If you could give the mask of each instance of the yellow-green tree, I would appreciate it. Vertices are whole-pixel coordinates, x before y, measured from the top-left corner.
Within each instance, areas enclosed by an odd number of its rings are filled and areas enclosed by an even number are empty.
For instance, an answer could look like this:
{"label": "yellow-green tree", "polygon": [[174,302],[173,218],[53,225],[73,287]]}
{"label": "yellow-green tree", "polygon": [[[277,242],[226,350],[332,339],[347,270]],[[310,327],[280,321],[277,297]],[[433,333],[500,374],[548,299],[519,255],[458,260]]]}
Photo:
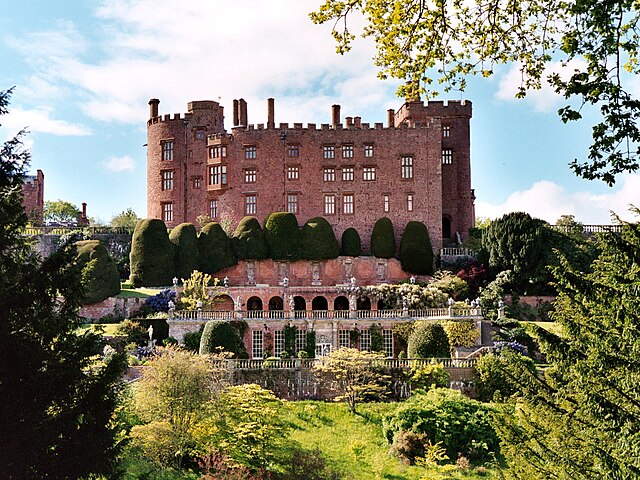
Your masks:
{"label": "yellow-green tree", "polygon": [[[202,309],[210,306],[213,299],[208,293],[208,288],[211,284],[211,275],[195,270],[191,275],[189,279],[183,279],[183,289],[179,299],[183,309],[194,310],[197,308],[198,301],[202,302]],[[213,285],[217,285],[218,281],[216,278]]]}

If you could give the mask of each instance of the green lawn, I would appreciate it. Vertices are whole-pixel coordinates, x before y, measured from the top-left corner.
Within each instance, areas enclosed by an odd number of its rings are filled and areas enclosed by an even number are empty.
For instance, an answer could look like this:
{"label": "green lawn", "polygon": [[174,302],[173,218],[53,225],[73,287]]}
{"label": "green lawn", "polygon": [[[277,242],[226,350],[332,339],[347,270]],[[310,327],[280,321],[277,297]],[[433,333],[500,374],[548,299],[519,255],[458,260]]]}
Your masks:
{"label": "green lawn", "polygon": [[144,298],[152,296],[158,294],[162,289],[144,288],[122,288],[120,292],[116,297],[119,298]]}
{"label": "green lawn", "polygon": [[562,335],[562,326],[555,322],[541,322],[525,321],[522,323],[527,323],[535,325],[548,331],[551,333],[558,335]]}

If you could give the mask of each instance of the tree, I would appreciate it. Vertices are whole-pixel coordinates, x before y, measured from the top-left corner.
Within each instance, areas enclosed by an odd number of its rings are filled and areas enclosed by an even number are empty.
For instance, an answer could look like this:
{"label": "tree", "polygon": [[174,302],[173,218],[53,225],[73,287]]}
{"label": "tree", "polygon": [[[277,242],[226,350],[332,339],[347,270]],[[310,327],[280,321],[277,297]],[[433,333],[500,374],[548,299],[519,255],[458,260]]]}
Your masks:
{"label": "tree", "polygon": [[[639,4],[631,0],[585,0],[566,2],[560,0],[448,2],[401,0],[382,2],[371,0],[351,1],[327,0],[310,16],[315,23],[335,22],[333,32],[339,53],[347,53],[354,38],[347,25],[349,15],[361,13],[365,16],[364,36],[373,37],[377,47],[376,65],[380,67],[379,77],[399,78],[407,83],[398,89],[401,96],[412,99],[425,91],[431,98],[438,94],[431,85],[444,85],[445,92],[455,89],[464,90],[467,75],[492,76],[497,65],[511,63],[518,65],[521,73],[521,84],[516,97],[524,97],[528,91],[540,88],[545,79],[569,104],[558,111],[563,123],[582,118],[581,108],[586,105],[599,106],[602,119],[593,126],[593,140],[587,160],[582,163],[575,159],[570,166],[576,174],[587,179],[600,179],[612,186],[618,173],[638,170],[640,130],[637,120],[640,115],[640,102],[633,94],[634,77],[640,72],[638,57],[639,40],[636,29],[640,16]],[[556,62],[569,68],[568,79],[544,69]]]}
{"label": "tree", "polygon": [[352,414],[357,414],[357,404],[368,397],[382,395],[387,391],[383,383],[390,377],[375,370],[373,363],[385,357],[383,353],[361,351],[354,348],[341,348],[332,351],[319,362],[315,363],[313,368],[317,373],[330,375],[332,387],[338,394],[335,398],[336,401],[346,401]]}
{"label": "tree", "polygon": [[503,443],[503,450],[514,476],[522,478],[638,478],[640,474],[640,367],[638,363],[640,312],[640,224],[626,223],[621,235],[610,233],[598,239],[601,255],[593,264],[593,272],[576,268],[571,259],[566,258],[553,271],[559,293],[554,318],[562,327],[562,336],[554,335],[540,328],[530,327],[550,365],[543,377],[517,364],[505,370],[517,393],[517,399],[512,402],[512,414],[502,416],[498,431]]}
{"label": "tree", "polygon": [[241,358],[249,358],[242,339],[236,329],[227,321],[210,320],[205,325],[201,336],[199,354],[213,354],[219,352],[220,348],[223,352],[228,352],[232,357]]}
{"label": "tree", "polygon": [[232,245],[237,258],[242,260],[253,259],[264,259],[269,257],[269,249],[262,230],[259,223],[255,217],[245,216],[238,225],[232,237]]}
{"label": "tree", "polygon": [[450,349],[451,347],[446,333],[442,325],[431,321],[418,321],[416,324],[408,340],[407,354],[409,358],[448,358],[451,354]]}
{"label": "tree", "polygon": [[327,220],[322,217],[315,217],[308,220],[302,228],[301,237],[301,253],[304,258],[310,260],[321,260],[335,258],[340,255],[340,247],[336,239],[333,229]]}
{"label": "tree", "polygon": [[117,228],[130,229],[134,229],[137,223],[140,219],[134,211],[130,207],[128,209],[112,217],[110,223],[111,227]]}
{"label": "tree", "polygon": [[231,241],[219,223],[215,222],[210,222],[203,227],[198,238],[198,246],[200,271],[210,274],[214,274],[223,269],[236,264],[237,260],[232,248]]}
{"label": "tree", "polygon": [[347,256],[360,256],[362,253],[360,236],[355,228],[351,227],[346,229],[343,233],[342,238],[342,242],[341,254]]}
{"label": "tree", "polygon": [[[28,221],[22,207],[22,184],[31,154],[23,148],[22,131],[0,147],[0,306],[0,396],[3,400],[0,417],[2,475],[8,478],[77,478],[97,474],[108,474],[113,468],[118,451],[117,440],[120,434],[114,422],[114,411],[119,399],[120,378],[127,364],[122,355],[114,354],[96,365],[94,356],[102,351],[102,337],[91,332],[77,333],[82,321],[77,314],[82,296],[80,269],[74,260],[76,253],[72,242],[68,242],[45,260],[41,260],[20,233]],[[11,91],[0,91],[0,115],[6,114]]]}
{"label": "tree", "polygon": [[169,239],[166,226],[162,220],[156,219],[145,219],[137,223],[132,239],[130,258],[130,267],[131,271],[130,282],[134,287],[147,286],[153,287],[171,285],[174,274],[174,246]]}
{"label": "tree", "polygon": [[169,239],[174,246],[175,255],[174,260],[176,276],[183,279],[189,278],[194,271],[198,269],[199,265],[199,257],[197,233],[194,225],[190,223],[181,223],[170,231]]}
{"label": "tree", "polygon": [[300,231],[296,217],[293,213],[285,212],[274,212],[269,215],[265,221],[264,230],[264,236],[273,260],[280,261],[297,261],[300,257]]}
{"label": "tree", "polygon": [[55,201],[44,201],[44,210],[43,214],[45,223],[76,224],[81,213],[77,207],[69,202],[61,200]]}
{"label": "tree", "polygon": [[373,256],[380,258],[392,258],[395,254],[396,247],[395,244],[395,238],[393,225],[390,219],[386,217],[384,217],[375,222],[371,237],[371,251]]}
{"label": "tree", "polygon": [[429,274],[433,272],[433,263],[434,255],[427,227],[422,222],[414,221],[409,221],[401,238],[399,256],[403,270],[410,273],[419,274]]}
{"label": "tree", "polygon": [[120,279],[116,263],[109,255],[105,247],[101,244],[99,240],[85,240],[76,242],[77,253],[77,260],[82,269],[82,285],[84,288],[84,295],[81,301],[85,304],[97,303],[116,295],[120,292]]}

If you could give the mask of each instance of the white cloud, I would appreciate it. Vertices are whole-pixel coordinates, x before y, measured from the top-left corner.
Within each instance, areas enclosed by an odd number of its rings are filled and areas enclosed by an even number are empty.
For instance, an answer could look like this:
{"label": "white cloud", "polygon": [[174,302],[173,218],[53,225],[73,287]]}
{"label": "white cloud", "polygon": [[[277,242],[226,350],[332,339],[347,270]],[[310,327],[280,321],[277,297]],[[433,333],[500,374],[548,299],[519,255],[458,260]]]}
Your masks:
{"label": "white cloud", "polygon": [[[555,92],[554,88],[547,83],[546,78],[551,74],[555,73],[559,74],[562,79],[568,79],[571,74],[577,69],[581,70],[586,68],[586,62],[582,60],[572,60],[566,63],[559,62],[550,62],[545,69],[542,75],[542,85],[540,90],[534,90],[528,91],[525,101],[533,105],[534,109],[539,112],[549,112],[556,108],[563,98]],[[522,75],[520,71],[520,64],[514,64],[506,74],[500,79],[498,90],[494,96],[501,100],[514,101],[522,83]]]}
{"label": "white cloud", "polygon": [[116,172],[133,171],[135,168],[135,160],[130,157],[125,155],[120,157],[111,157],[107,159],[103,162],[103,166],[108,170],[112,172]]}
{"label": "white cloud", "polygon": [[623,219],[631,221],[638,221],[629,211],[629,205],[640,207],[640,174],[629,174],[621,177],[619,185],[606,194],[594,194],[586,191],[574,192],[567,192],[565,188],[551,181],[542,181],[534,183],[529,189],[512,193],[504,203],[496,205],[480,201],[476,202],[476,215],[480,217],[497,218],[509,212],[524,211],[535,217],[554,223],[562,214],[570,214],[575,215],[576,219],[586,224],[611,224],[611,212],[615,213]]}
{"label": "white cloud", "polygon": [[87,136],[92,134],[91,130],[85,126],[51,118],[52,110],[50,107],[42,107],[37,109],[25,110],[16,107],[12,107],[9,114],[3,118],[3,126],[12,129],[20,129],[25,128],[32,133],[45,133],[60,136]]}

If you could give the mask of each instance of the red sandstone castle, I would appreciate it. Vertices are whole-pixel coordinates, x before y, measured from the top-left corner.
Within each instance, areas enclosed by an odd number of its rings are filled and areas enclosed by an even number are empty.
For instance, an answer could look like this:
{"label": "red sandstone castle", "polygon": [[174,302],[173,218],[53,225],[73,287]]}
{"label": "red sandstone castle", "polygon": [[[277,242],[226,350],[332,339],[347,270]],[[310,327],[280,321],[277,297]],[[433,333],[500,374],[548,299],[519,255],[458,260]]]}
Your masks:
{"label": "red sandstone castle", "polygon": [[36,225],[41,225],[43,222],[44,200],[44,174],[39,168],[35,176],[29,175],[24,177],[23,190],[23,206],[25,211],[29,218],[30,222]]}
{"label": "red sandstone castle", "polygon": [[333,105],[331,124],[275,124],[274,99],[268,99],[268,124],[248,124],[247,103],[242,99],[233,101],[233,126],[230,132],[225,129],[223,107],[214,101],[193,101],[188,104],[188,113],[159,116],[159,99],[150,99],[150,119],[147,123],[147,213],[149,217],[163,219],[169,227],[184,222],[196,223],[197,216],[206,215],[217,221],[230,221],[233,227],[247,214],[262,220],[272,211],[285,211],[295,213],[300,224],[315,216],[323,216],[331,223],[338,238],[347,227],[355,227],[367,249],[373,226],[378,219],[385,216],[391,219],[399,238],[408,220],[420,220],[428,226],[434,250],[466,237],[474,222],[474,193],[471,187],[469,122],[472,115],[472,104],[464,101],[436,102],[407,101],[398,111],[387,111],[387,125],[363,123],[360,117],[346,117],[342,123],[340,105]]}

